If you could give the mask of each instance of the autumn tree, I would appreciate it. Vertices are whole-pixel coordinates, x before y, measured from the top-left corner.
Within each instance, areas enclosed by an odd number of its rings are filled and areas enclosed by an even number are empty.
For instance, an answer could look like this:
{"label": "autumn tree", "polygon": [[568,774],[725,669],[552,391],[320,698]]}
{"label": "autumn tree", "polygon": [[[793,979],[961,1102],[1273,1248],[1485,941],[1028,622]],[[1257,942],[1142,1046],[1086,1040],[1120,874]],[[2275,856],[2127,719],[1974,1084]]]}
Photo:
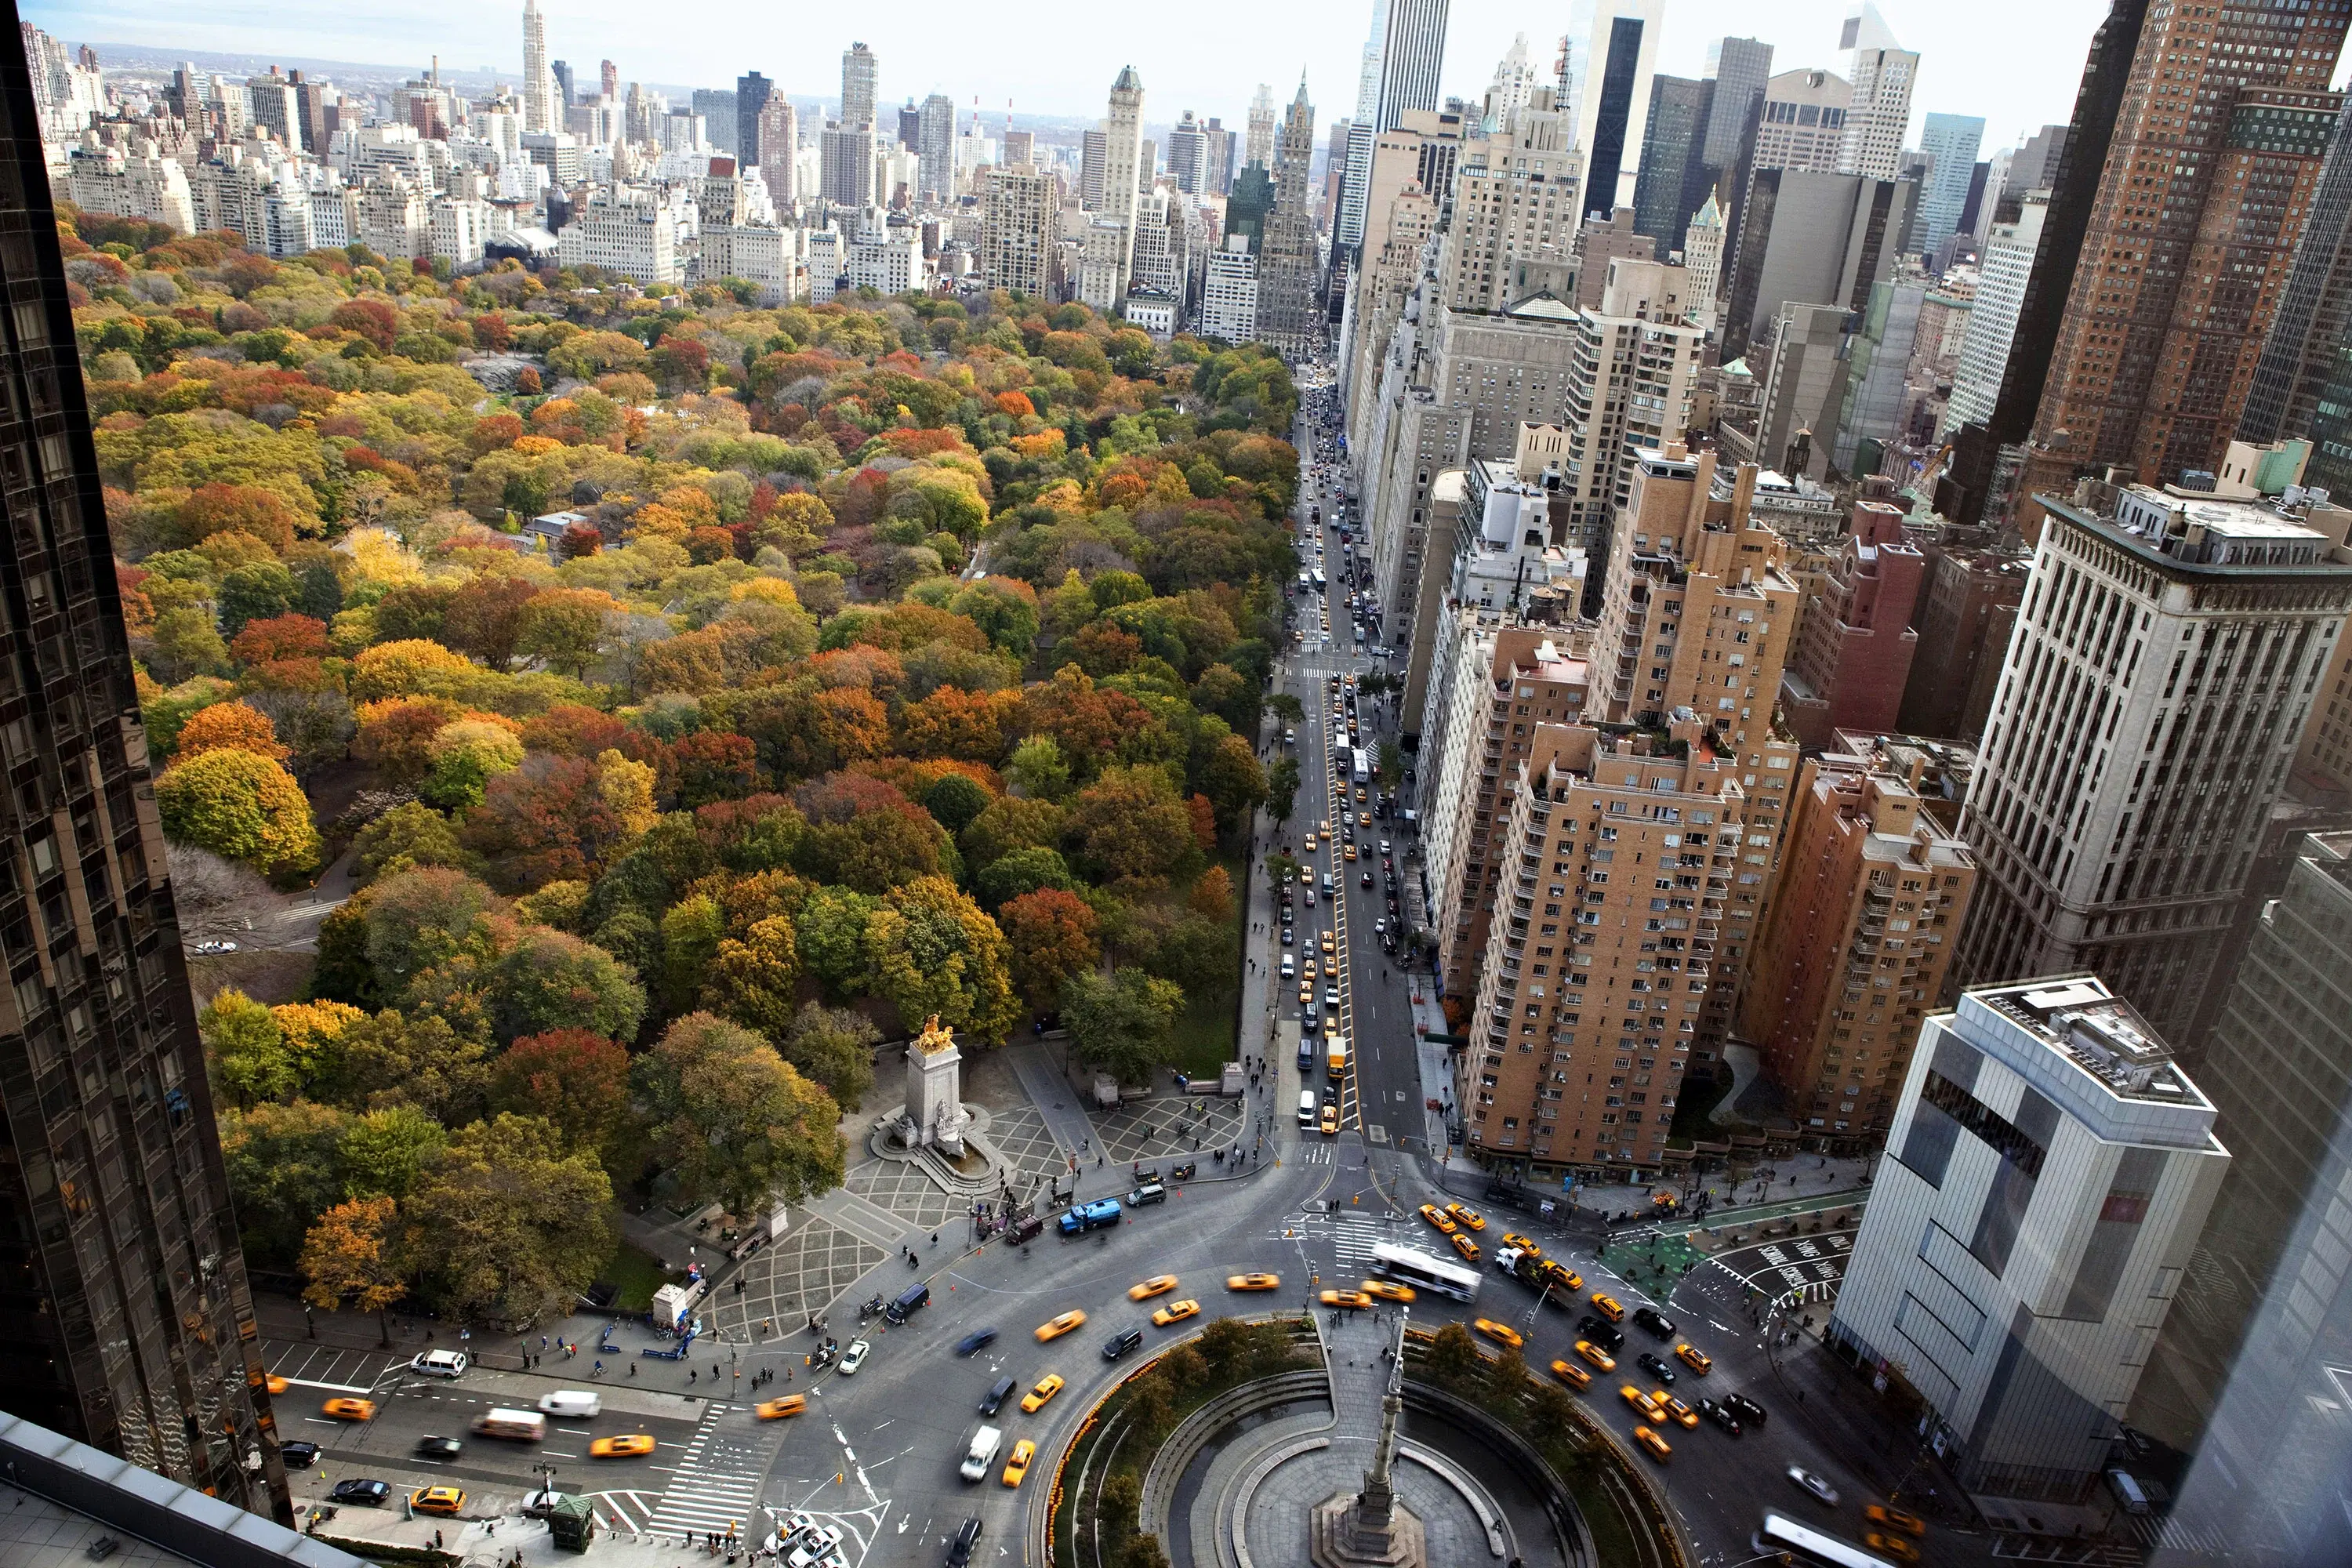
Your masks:
{"label": "autumn tree", "polygon": [[1066,980],[1093,967],[1100,956],[1096,939],[1097,917],[1086,902],[1069,891],[1047,887],[1013,898],[1001,907],[996,917],[1010,948],[1012,977],[1035,1009],[1050,1012],[1056,1005]]}
{"label": "autumn tree", "polygon": [[836,1102],[751,1031],[705,1012],[677,1019],[637,1065],[637,1089],[646,1107],[656,1154],[669,1163],[682,1194],[692,1200],[717,1198],[737,1216],[759,1214],[776,1197],[794,1201],[840,1184],[845,1156]]}
{"label": "autumn tree", "polygon": [[320,846],[308,801],[298,784],[277,761],[250,752],[223,747],[175,762],[155,783],[156,800],[166,836],[248,865],[262,874],[305,871],[316,864]]}
{"label": "autumn tree", "polygon": [[596,1149],[610,1153],[627,1120],[630,1064],[626,1048],[619,1042],[584,1028],[563,1027],[517,1038],[491,1065],[488,1097],[492,1110],[543,1117],[558,1129],[570,1147]]}
{"label": "autumn tree", "polygon": [[195,712],[180,730],[173,749],[175,756],[184,759],[207,751],[225,748],[240,750],[282,763],[290,753],[278,740],[274,729],[268,718],[242,701],[215,703]]}
{"label": "autumn tree", "polygon": [[521,644],[530,604],[541,592],[535,584],[516,577],[485,574],[461,585],[450,598],[445,622],[445,635],[450,646],[477,656],[494,670],[508,670]]}
{"label": "autumn tree", "polygon": [[509,1040],[567,1026],[584,1027],[599,1034],[625,1038],[634,1036],[647,1002],[632,972],[600,947],[572,935],[536,927],[522,933],[492,964],[488,973],[488,1004],[490,1021],[500,1038]]}
{"label": "autumn tree", "polygon": [[1113,767],[1073,801],[1066,834],[1083,868],[1100,881],[1165,879],[1192,855],[1194,837],[1191,814],[1161,770],[1150,767]]}
{"label": "autumn tree", "polygon": [[708,994],[714,1006],[730,1017],[774,1039],[791,1028],[799,966],[795,931],[791,919],[780,913],[754,921],[742,940],[726,939],[719,942]]}
{"label": "autumn tree", "polygon": [[342,1203],[322,1215],[305,1237],[299,1268],[304,1279],[303,1301],[322,1310],[335,1311],[345,1306],[378,1314],[382,1345],[392,1344],[385,1310],[407,1293],[398,1263],[395,1201],[388,1197],[368,1197]]}

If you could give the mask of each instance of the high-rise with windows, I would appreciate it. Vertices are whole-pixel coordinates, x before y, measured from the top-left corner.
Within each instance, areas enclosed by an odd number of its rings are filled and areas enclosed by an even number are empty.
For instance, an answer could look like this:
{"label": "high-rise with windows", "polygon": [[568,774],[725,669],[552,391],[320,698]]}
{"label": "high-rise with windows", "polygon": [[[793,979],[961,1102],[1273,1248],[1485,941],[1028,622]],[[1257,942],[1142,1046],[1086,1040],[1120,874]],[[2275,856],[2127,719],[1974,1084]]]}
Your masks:
{"label": "high-rise with windows", "polygon": [[1379,133],[1401,123],[1405,113],[1436,111],[1450,0],[1375,0],[1370,37],[1365,46],[1356,111],[1350,123],[1337,217],[1333,228],[1334,245],[1353,251],[1362,244],[1367,231],[1366,201],[1374,142]]}
{"label": "high-rise with windows", "polygon": [[1983,118],[1930,111],[1926,117],[1919,145],[1932,162],[1922,185],[1917,254],[1932,256],[1957,230],[1968,202],[1985,124]]}
{"label": "high-rise with windows", "polygon": [[1314,153],[1314,113],[1303,79],[1286,112],[1275,151],[1272,207],[1267,216],[1259,264],[1258,330],[1260,337],[1293,363],[1305,357],[1317,342],[1320,310],[1318,295],[1320,263],[1313,203],[1308,191],[1308,174]]}
{"label": "high-rise with windows", "polygon": [[[2150,4],[2131,30],[2137,35],[2064,309],[2057,315],[2050,367],[2032,428],[2032,484],[2062,492],[2070,475],[2125,464],[2152,483],[2213,468],[2236,426],[2260,344],[2279,302],[2342,99],[2328,90],[2352,8],[2300,0],[2258,0],[2228,7]],[[2069,162],[2101,150],[2069,145]],[[2029,311],[2020,340],[2037,326]]]}
{"label": "high-rise with windows", "polygon": [[763,167],[766,163],[761,142],[760,115],[775,91],[775,82],[754,70],[739,77],[734,97],[736,105],[735,149],[740,165],[745,167]]}
{"label": "high-rise with windows", "polygon": [[1110,89],[1108,113],[1102,123],[1103,147],[1099,197],[1091,224],[1083,237],[1078,291],[1079,301],[1108,315],[1125,299],[1132,258],[1143,148],[1141,135],[1144,91],[1139,74],[1129,65],[1118,73]]}
{"label": "high-rise with windows", "polygon": [[552,132],[561,130],[553,102],[553,81],[549,67],[544,17],[536,0],[525,0],[523,17],[523,131],[528,132]]}
{"label": "high-rise with windows", "polygon": [[1642,151],[1646,142],[1654,61],[1663,26],[1663,0],[1597,0],[1590,37],[1582,41],[1580,79],[1572,109],[1576,127],[1573,145],[1585,151],[1587,166],[1583,211],[1605,218],[1618,206],[1633,206]]}
{"label": "high-rise with windows", "polygon": [[180,942],[153,796],[35,100],[23,53],[8,50],[0,70],[10,175],[0,208],[0,276],[11,301],[0,336],[0,763],[9,779],[0,826],[13,847],[0,877],[0,954],[10,969],[0,1005],[0,1309],[12,1327],[0,1368],[0,1407],[284,1524],[292,1512]]}
{"label": "high-rise with windows", "polygon": [[929,94],[919,108],[917,128],[920,195],[929,200],[943,203],[955,195],[955,114],[953,101],[942,93]]}
{"label": "high-rise with windows", "polygon": [[1850,51],[1848,76],[1851,96],[1837,166],[1840,172],[1891,180],[1901,175],[1910,113],[1910,100],[1921,57],[1900,47],[1870,0],[1863,0],[1845,21],[1840,47]]}
{"label": "high-rise with windows", "polygon": [[2221,961],[2272,806],[2285,781],[2340,623],[2352,609],[2352,557],[2341,546],[2351,513],[2329,508],[2300,519],[2279,508],[2134,486],[2115,492],[2111,510],[2040,497],[2047,514],[1959,828],[1982,867],[1981,887],[1961,943],[1960,982],[2094,967],[2161,1032],[2184,1038]]}
{"label": "high-rise with windows", "polygon": [[878,61],[864,42],[856,42],[843,53],[841,69],[842,122],[845,125],[872,124],[876,121],[878,99]]}

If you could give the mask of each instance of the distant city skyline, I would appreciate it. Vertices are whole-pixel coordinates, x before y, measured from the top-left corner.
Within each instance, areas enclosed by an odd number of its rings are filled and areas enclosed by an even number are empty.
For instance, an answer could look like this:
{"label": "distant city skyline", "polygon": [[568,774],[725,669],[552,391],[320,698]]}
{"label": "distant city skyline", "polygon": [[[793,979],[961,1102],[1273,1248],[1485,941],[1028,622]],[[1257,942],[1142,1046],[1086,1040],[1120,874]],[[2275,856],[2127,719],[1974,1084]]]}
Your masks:
{"label": "distant city skyline", "polygon": [[[551,58],[614,60],[625,80],[722,87],[748,69],[762,69],[795,97],[837,95],[839,51],[861,37],[879,57],[881,98],[893,105],[939,90],[955,101],[959,117],[1001,113],[1098,117],[1101,89],[1144,41],[1135,29],[1063,30],[1047,51],[1024,30],[974,27],[970,13],[926,0],[843,22],[835,38],[773,13],[730,13],[724,26],[647,34],[641,9],[613,0],[556,0],[543,7]],[[70,42],[293,56],[421,68],[436,52],[445,68],[520,74],[520,5],[423,0],[394,15],[271,3],[194,11],[165,0],[33,0],[19,14]],[[1908,142],[1929,110],[1984,117],[1986,154],[2069,114],[2092,31],[2107,9],[2105,0],[2062,0],[2030,7],[2017,0],[1964,8],[1889,0],[1879,8],[1904,47],[1923,56]],[[1257,82],[1267,81],[1285,102],[1305,69],[1309,99],[1330,115],[1353,103],[1371,0],[1318,0],[1313,6],[1275,7],[1205,0],[1180,30],[1153,29],[1150,63],[1154,118],[1172,122],[1184,107],[1240,125]],[[1765,12],[1732,0],[1667,0],[1658,71],[1697,78],[1709,42],[1726,35],[1759,37],[1776,47],[1776,68],[1845,67],[1836,45],[1846,0],[1790,0]],[[1518,32],[1528,34],[1530,61],[1546,80],[1569,11],[1513,0],[1454,0],[1442,91],[1475,100]]]}

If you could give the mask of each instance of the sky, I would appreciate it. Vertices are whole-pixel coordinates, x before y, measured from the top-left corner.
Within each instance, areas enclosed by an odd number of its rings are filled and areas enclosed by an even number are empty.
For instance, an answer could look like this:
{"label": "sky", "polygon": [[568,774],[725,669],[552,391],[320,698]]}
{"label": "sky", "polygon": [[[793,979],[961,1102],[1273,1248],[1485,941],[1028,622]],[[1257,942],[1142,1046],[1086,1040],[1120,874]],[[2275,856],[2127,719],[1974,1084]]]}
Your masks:
{"label": "sky", "polygon": [[[1278,105],[1294,94],[1303,68],[1318,129],[1351,112],[1371,0],[1185,0],[1175,15],[1158,8],[1081,5],[1047,17],[938,0],[897,0],[826,37],[811,34],[815,5],[748,5],[740,0],[547,0],[550,52],[592,81],[597,59],[612,58],[623,79],[721,87],[751,68],[763,71],[796,95],[837,95],[839,53],[856,37],[877,51],[886,100],[944,91],[965,111],[1098,115],[1118,68],[1132,63],[1145,80],[1148,121],[1171,123],[1185,108],[1239,127],[1257,82],[1271,84]],[[315,0],[20,0],[20,15],[70,42],[110,42],[420,67],[436,51],[446,67],[520,68],[521,1],[406,0],[390,6],[325,5]],[[2107,0],[1880,0],[1880,11],[1903,46],[1922,54],[1913,120],[1931,110],[1984,116],[1988,153],[2069,116],[2086,48]],[[1728,34],[1758,36],[1775,46],[1775,69],[1842,66],[1835,46],[1846,0],[1662,0],[1666,16],[1658,69],[1696,78],[1709,40]],[[1547,76],[1570,9],[1564,0],[1453,0],[1444,79],[1445,92],[1476,99],[1517,32],[1528,34],[1530,58]]]}

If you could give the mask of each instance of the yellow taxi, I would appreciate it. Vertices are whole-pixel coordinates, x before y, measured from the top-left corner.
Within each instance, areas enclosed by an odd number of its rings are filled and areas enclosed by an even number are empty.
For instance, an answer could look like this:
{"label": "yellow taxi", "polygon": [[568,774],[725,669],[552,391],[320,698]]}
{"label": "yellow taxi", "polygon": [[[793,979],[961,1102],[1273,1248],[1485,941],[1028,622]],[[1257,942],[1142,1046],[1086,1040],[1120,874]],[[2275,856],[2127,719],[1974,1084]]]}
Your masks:
{"label": "yellow taxi", "polygon": [[1540,1260],[1543,1256],[1541,1247],[1529,1238],[1516,1232],[1506,1232],[1501,1238],[1501,1244],[1506,1247],[1518,1248],[1532,1260]]}
{"label": "yellow taxi", "polygon": [[265,1373],[262,1382],[268,1394],[275,1395],[287,1393],[290,1386],[289,1380],[276,1373]]}
{"label": "yellow taxi", "polygon": [[1309,958],[1305,961],[1302,971],[1302,980],[1312,981],[1319,978],[1320,973],[1318,963],[1315,959]]}
{"label": "yellow taxi", "polygon": [[1349,1310],[1370,1309],[1373,1305],[1371,1296],[1361,1290],[1332,1289],[1320,1291],[1319,1300],[1324,1306]]}
{"label": "yellow taxi", "polygon": [[1879,1552],[1898,1562],[1910,1563],[1919,1562],[1919,1553],[1916,1545],[1908,1538],[1874,1531],[1864,1534],[1865,1544],[1874,1551]]}
{"label": "yellow taxi", "polygon": [[804,1413],[806,1406],[806,1395],[797,1394],[762,1402],[755,1405],[755,1415],[762,1421],[795,1416]]}
{"label": "yellow taxi", "polygon": [[1039,1411],[1066,1386],[1066,1381],[1059,1373],[1049,1373],[1036,1384],[1021,1400],[1021,1409],[1025,1413],[1034,1414]]}
{"label": "yellow taxi", "polygon": [[1359,826],[1368,830],[1371,826],[1371,814],[1368,811],[1358,813]]}
{"label": "yellow taxi", "polygon": [[1483,1216],[1458,1202],[1445,1205],[1445,1212],[1460,1225],[1473,1231],[1484,1232],[1486,1223]]}
{"label": "yellow taxi", "polygon": [[1591,1342],[1580,1339],[1574,1345],[1576,1353],[1599,1370],[1605,1372],[1614,1371],[1616,1363],[1611,1353]]}
{"label": "yellow taxi", "polygon": [[1456,1252],[1467,1261],[1475,1263],[1480,1259],[1480,1250],[1476,1244],[1467,1237],[1457,1232],[1449,1237]]}
{"label": "yellow taxi", "polygon": [[467,1495],[461,1488],[436,1486],[417,1489],[412,1493],[409,1500],[411,1509],[417,1512],[456,1516],[466,1506]]}
{"label": "yellow taxi", "polygon": [[1429,1224],[1443,1233],[1451,1236],[1458,1228],[1451,1217],[1433,1205],[1425,1204],[1419,1207],[1419,1215]]}
{"label": "yellow taxi", "polygon": [[1139,1301],[1164,1294],[1173,1289],[1179,1282],[1178,1276],[1171,1274],[1164,1274],[1150,1278],[1130,1288],[1128,1292],[1130,1299]]}
{"label": "yellow taxi", "polygon": [[1314,1005],[1313,986],[1308,984],[1302,984],[1299,988],[1298,1001],[1302,1009],[1312,1010]]}
{"label": "yellow taxi", "polygon": [[1487,1319],[1480,1318],[1474,1321],[1474,1328],[1478,1332],[1515,1350],[1523,1349],[1525,1338],[1517,1331],[1505,1324]]}
{"label": "yellow taxi", "polygon": [[1695,1373],[1700,1375],[1706,1375],[1711,1369],[1711,1358],[1687,1342],[1680,1342],[1675,1346],[1674,1354]]}
{"label": "yellow taxi", "polygon": [[1330,831],[1330,826],[1328,819],[1319,819],[1316,829],[1318,834],[1328,836]]}
{"label": "yellow taxi", "polygon": [[646,1434],[625,1434],[593,1440],[589,1450],[591,1457],[597,1458],[639,1457],[652,1453],[656,1446],[655,1437]]}
{"label": "yellow taxi", "polygon": [[1633,1438],[1659,1464],[1666,1463],[1671,1456],[1672,1448],[1665,1439],[1649,1426],[1637,1425],[1633,1433]]}
{"label": "yellow taxi", "polygon": [[1320,933],[1319,943],[1320,950],[1326,956],[1335,953],[1335,944],[1333,933],[1328,931]]}
{"label": "yellow taxi", "polygon": [[1318,1130],[1326,1136],[1337,1136],[1340,1131],[1340,1108],[1337,1101],[1326,1100],[1321,1105]]}
{"label": "yellow taxi", "polygon": [[1252,1272],[1229,1276],[1225,1282],[1228,1289],[1234,1291],[1255,1291],[1278,1289],[1280,1285],[1280,1275],[1270,1272]]}
{"label": "yellow taxi", "polygon": [[1659,1408],[1652,1395],[1635,1385],[1628,1384],[1620,1386],[1621,1396],[1645,1420],[1664,1421],[1664,1413]]}
{"label": "yellow taxi", "polygon": [[1036,1446],[1034,1440],[1024,1438],[1016,1443],[1008,1458],[1002,1473],[1003,1485],[1009,1489],[1017,1489],[1022,1483],[1034,1458]]}
{"label": "yellow taxi", "polygon": [[1347,862],[1354,862],[1357,858],[1357,852],[1353,843],[1349,843],[1343,847],[1343,859]]}
{"label": "yellow taxi", "polygon": [[325,1401],[321,1407],[321,1414],[330,1418],[356,1422],[370,1421],[377,1412],[374,1402],[362,1398],[337,1397]]}
{"label": "yellow taxi", "polygon": [[1591,1298],[1591,1306],[1612,1323],[1622,1321],[1624,1316],[1624,1308],[1613,1297],[1596,1291]]}
{"label": "yellow taxi", "polygon": [[1686,1428],[1696,1429],[1700,1420],[1696,1412],[1678,1399],[1660,1392],[1653,1394],[1654,1401],[1663,1407],[1670,1418]]}
{"label": "yellow taxi", "polygon": [[1041,1342],[1052,1341],[1083,1325],[1087,1320],[1087,1314],[1082,1310],[1074,1309],[1060,1314],[1034,1330],[1034,1338]]}
{"label": "yellow taxi", "polygon": [[1546,1260],[1543,1266],[1546,1275],[1562,1289],[1571,1292],[1580,1289],[1584,1282],[1580,1275],[1554,1260]]}
{"label": "yellow taxi", "polygon": [[1865,1518],[1874,1524],[1901,1533],[1916,1536],[1925,1535],[1926,1522],[1917,1517],[1884,1505],[1869,1504],[1864,1510]]}
{"label": "yellow taxi", "polygon": [[1318,836],[1311,833],[1305,837],[1303,847],[1304,851],[1311,853],[1318,849]]}
{"label": "yellow taxi", "polygon": [[1157,1326],[1166,1327],[1197,1315],[1201,1310],[1197,1300],[1188,1299],[1176,1301],[1152,1313],[1152,1321]]}
{"label": "yellow taxi", "polygon": [[1417,1293],[1412,1287],[1386,1279],[1367,1279],[1361,1282],[1360,1289],[1366,1295],[1394,1302],[1412,1303],[1417,1300]]}
{"label": "yellow taxi", "polygon": [[1564,1360],[1555,1360],[1550,1364],[1550,1370],[1556,1377],[1571,1388],[1580,1392],[1590,1389],[1591,1374],[1583,1368]]}
{"label": "yellow taxi", "polygon": [[1358,785],[1355,792],[1355,798],[1360,803],[1365,802],[1369,799],[1367,789],[1361,785]]}

